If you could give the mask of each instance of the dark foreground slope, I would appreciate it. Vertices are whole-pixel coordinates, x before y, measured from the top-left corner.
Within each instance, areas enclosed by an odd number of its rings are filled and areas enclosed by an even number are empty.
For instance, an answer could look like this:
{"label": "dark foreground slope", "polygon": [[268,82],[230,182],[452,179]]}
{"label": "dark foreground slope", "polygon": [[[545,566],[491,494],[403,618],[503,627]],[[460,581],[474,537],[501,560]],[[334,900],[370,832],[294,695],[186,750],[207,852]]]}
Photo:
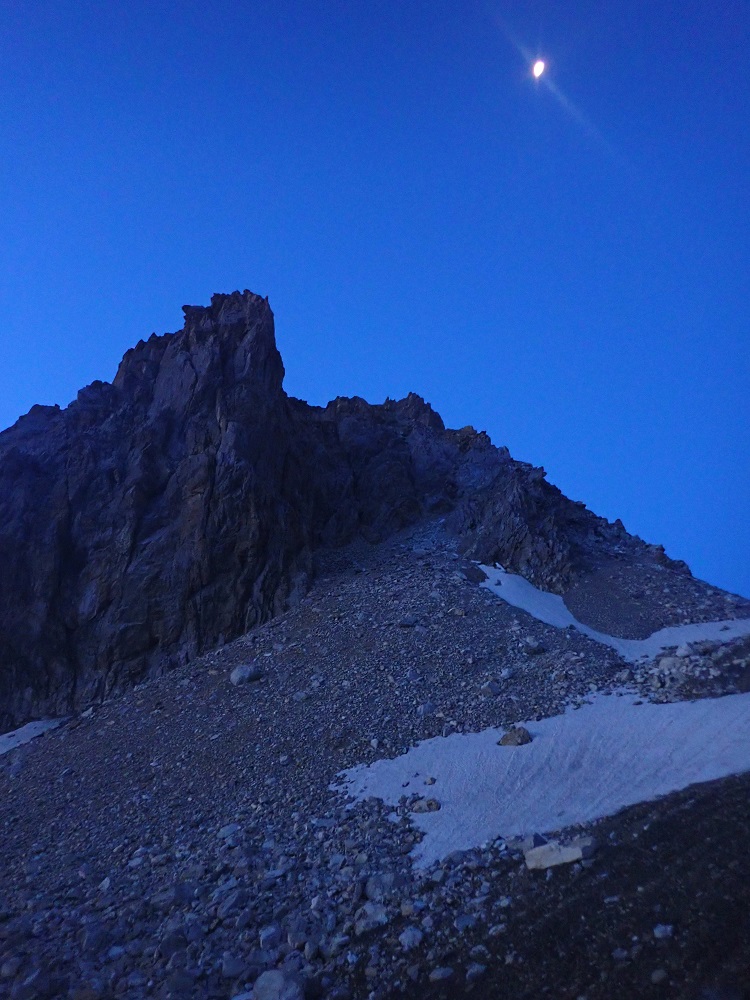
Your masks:
{"label": "dark foreground slope", "polygon": [[[406,808],[393,823],[389,808],[373,800],[350,805],[328,787],[341,768],[396,755],[421,739],[544,717],[623,682],[624,669],[642,697],[677,698],[749,689],[750,643],[747,639],[685,658],[689,672],[667,678],[658,663],[636,668],[580,633],[552,628],[509,606],[472,581],[474,565],[456,553],[456,540],[436,518],[378,545],[359,543],[323,557],[310,592],[298,605],[231,643],[97,707],[0,759],[0,997],[12,1000],[231,1000],[255,992],[254,1000],[437,1000],[553,997],[558,1000],[747,1000],[750,981],[750,781],[733,777],[627,810],[593,828],[601,846],[590,862],[529,872],[517,845],[492,841],[415,872],[408,854],[422,836]],[[261,679],[236,687],[230,680],[233,668],[253,661]],[[286,992],[261,992],[259,977],[280,972]],[[691,612],[689,587],[680,596],[682,611]]]}
{"label": "dark foreground slope", "polygon": [[551,589],[562,591],[604,557],[621,561],[627,554],[652,565],[670,564],[660,549],[648,546],[566,498],[544,480],[544,471],[516,461],[474,429],[446,430],[439,416],[417,396],[373,406],[360,399],[337,399],[322,410],[286,396],[282,388],[283,365],[275,344],[273,316],[266,300],[247,292],[213,296],[210,307],[185,307],[185,327],[176,334],[152,337],[126,353],[112,385],[96,381],[65,409],[36,406],[0,438],[0,732],[29,718],[80,708],[173,667],[273,616],[307,591],[317,549],[344,544],[359,535],[374,543],[431,512],[446,511],[467,555],[500,563]]}

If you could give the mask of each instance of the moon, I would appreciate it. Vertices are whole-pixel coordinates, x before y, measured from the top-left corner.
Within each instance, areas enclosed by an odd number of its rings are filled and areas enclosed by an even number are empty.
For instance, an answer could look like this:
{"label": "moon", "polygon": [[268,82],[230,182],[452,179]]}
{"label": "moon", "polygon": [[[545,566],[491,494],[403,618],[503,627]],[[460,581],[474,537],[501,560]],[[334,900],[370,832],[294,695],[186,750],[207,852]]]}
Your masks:
{"label": "moon", "polygon": [[539,59],[534,64],[532,69],[533,75],[536,79],[539,79],[543,73],[545,69],[545,64],[543,60]]}

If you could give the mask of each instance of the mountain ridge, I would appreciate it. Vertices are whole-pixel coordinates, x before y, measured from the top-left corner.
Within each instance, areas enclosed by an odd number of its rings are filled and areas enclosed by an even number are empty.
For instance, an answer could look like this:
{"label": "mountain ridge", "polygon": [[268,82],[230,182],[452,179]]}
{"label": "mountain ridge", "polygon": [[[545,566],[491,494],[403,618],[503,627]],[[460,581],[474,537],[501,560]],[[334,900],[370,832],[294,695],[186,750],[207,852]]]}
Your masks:
{"label": "mountain ridge", "polygon": [[0,559],[14,570],[0,584],[0,725],[3,729],[34,717],[79,709],[184,662],[268,619],[306,592],[320,547],[344,545],[358,535],[375,543],[427,515],[443,513],[469,558],[498,563],[560,593],[598,565],[604,552],[616,559],[628,555],[687,574],[687,567],[584,508],[546,482],[544,470],[517,461],[475,429],[447,430],[438,414],[416,394],[378,405],[340,397],[321,408],[287,396],[283,389],[284,366],[276,345],[273,314],[266,299],[247,291],[213,295],[209,306],[184,306],[185,326],[174,334],[153,335],[125,353],[112,383],[93,382],[65,409],[37,406],[0,435]]}

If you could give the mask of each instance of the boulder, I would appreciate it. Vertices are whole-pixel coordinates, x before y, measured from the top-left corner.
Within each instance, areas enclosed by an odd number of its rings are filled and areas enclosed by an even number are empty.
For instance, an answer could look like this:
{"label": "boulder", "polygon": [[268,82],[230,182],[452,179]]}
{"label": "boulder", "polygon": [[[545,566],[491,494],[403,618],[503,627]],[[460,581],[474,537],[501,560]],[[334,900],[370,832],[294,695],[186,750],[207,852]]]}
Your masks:
{"label": "boulder", "polygon": [[513,726],[497,741],[499,746],[504,746],[517,747],[528,744],[532,742],[532,737],[528,730],[522,726]]}

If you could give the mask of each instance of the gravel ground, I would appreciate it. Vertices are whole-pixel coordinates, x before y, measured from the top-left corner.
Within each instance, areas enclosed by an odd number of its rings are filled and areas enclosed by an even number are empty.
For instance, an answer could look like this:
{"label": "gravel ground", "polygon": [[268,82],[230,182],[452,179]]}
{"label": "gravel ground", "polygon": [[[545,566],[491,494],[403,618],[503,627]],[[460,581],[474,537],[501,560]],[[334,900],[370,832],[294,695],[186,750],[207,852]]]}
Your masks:
{"label": "gravel ground", "polygon": [[[626,684],[657,700],[748,690],[750,643],[679,651],[632,669],[612,651],[575,632],[545,626],[479,588],[476,566],[459,558],[437,522],[375,548],[362,544],[321,558],[315,587],[299,606],[240,640],[82,715],[0,759],[0,827],[3,837],[0,908],[0,998],[235,997],[254,991],[256,1000],[303,997],[473,996],[687,996],[723,977],[739,985],[747,981],[747,781],[733,778],[629,810],[597,826],[600,849],[592,860],[546,873],[527,871],[520,845],[498,842],[446,861],[424,876],[413,874],[408,854],[418,837],[405,808],[393,823],[376,801],[349,808],[328,786],[340,769],[401,752],[422,738],[553,715],[592,692]],[[643,604],[656,628],[721,607],[720,618],[740,614],[744,604],[690,581],[659,617],[662,594],[644,587]],[[607,621],[606,588],[586,589],[587,613]],[[234,685],[231,672],[248,664],[259,678]],[[702,997],[743,997],[742,985]],[[656,925],[672,927],[669,936],[653,938]]]}
{"label": "gravel ground", "polygon": [[579,577],[563,596],[569,609],[579,621],[600,631],[623,638],[642,639],[663,627],[691,622],[713,621],[750,616],[750,601],[709,586],[696,578],[667,569],[659,563],[603,557],[599,567]]}

